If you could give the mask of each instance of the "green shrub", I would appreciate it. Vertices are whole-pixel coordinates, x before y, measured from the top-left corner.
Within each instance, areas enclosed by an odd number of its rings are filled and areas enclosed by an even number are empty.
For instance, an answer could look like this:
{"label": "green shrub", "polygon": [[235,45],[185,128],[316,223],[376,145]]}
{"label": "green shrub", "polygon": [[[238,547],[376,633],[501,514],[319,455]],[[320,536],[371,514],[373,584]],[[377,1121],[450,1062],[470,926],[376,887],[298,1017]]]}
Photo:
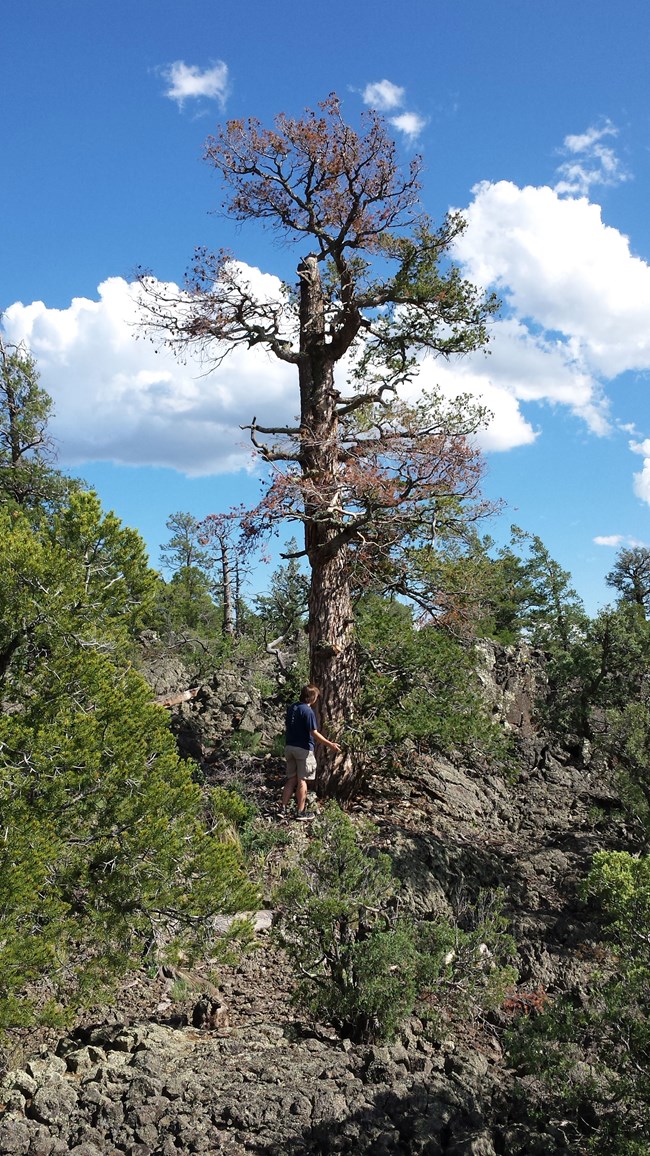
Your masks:
{"label": "green shrub", "polygon": [[356,829],[336,804],[329,804],[322,819],[315,822],[314,835],[299,862],[291,866],[273,898],[280,917],[279,939],[300,975],[306,976],[299,985],[296,999],[318,1017],[332,1022],[338,1029],[358,1040],[390,1036],[415,999],[415,948],[412,927],[398,919],[393,901],[396,891],[389,856],[368,854],[369,830]]}
{"label": "green shrub", "polygon": [[235,838],[248,864],[250,871],[262,873],[268,854],[278,847],[286,845],[291,839],[287,830],[274,824],[270,824],[260,816],[258,807],[248,795],[244,785],[238,783],[228,788],[219,786],[212,789],[210,797],[214,823],[222,830],[223,834]]}
{"label": "green shrub", "polygon": [[515,951],[495,902],[467,932],[448,922],[419,925],[399,913],[398,890],[389,855],[376,853],[372,846],[373,829],[368,825],[356,825],[332,802],[314,825],[314,834],[296,860],[290,864],[273,898],[280,917],[275,937],[286,950],[300,980],[295,994],[296,1002],[355,1040],[372,1040],[392,1037],[405,1017],[421,1004],[432,1017],[443,1009],[462,1018],[498,1002],[505,987],[513,983],[516,974],[501,961]]}
{"label": "green shrub", "polygon": [[478,683],[475,651],[432,623],[416,629],[411,608],[400,602],[373,595],[364,597],[358,609],[358,634],[363,663],[363,687],[359,717],[363,720],[358,734],[346,732],[346,742],[367,752],[376,752],[380,760],[403,748],[405,742],[415,743],[422,748],[450,753],[456,750],[503,758],[507,750],[507,741],[502,730],[489,718]]}
{"label": "green shrub", "polygon": [[232,732],[226,736],[221,744],[221,749],[231,755],[246,754],[255,754],[260,750],[261,742],[261,736],[259,733],[240,730]]}
{"label": "green shrub", "polygon": [[637,858],[625,852],[598,852],[584,886],[585,895],[598,901],[608,922],[607,939],[595,948],[591,980],[581,1006],[575,1009],[567,998],[559,1000],[542,1015],[519,1022],[509,1038],[510,1061],[524,1074],[535,1074],[542,1082],[540,1111],[548,1111],[549,1105],[568,1119],[567,1123],[582,1140],[583,1149],[598,1156],[647,1156],[650,1152],[650,900],[650,859],[646,856]]}
{"label": "green shrub", "polygon": [[227,788],[220,786],[215,786],[210,793],[210,801],[212,810],[218,820],[226,821],[234,828],[240,831],[244,826],[252,821],[258,813],[256,805],[240,790],[235,787]]}
{"label": "green shrub", "polygon": [[202,951],[211,936],[210,917],[215,913],[255,909],[257,890],[248,882],[239,846],[222,838],[222,827],[205,824],[203,794],[178,756],[165,712],[151,702],[150,690],[134,671],[118,673],[108,657],[89,651],[49,654],[44,663],[33,666],[30,694],[17,714],[0,716],[0,811],[4,838],[0,842],[0,993],[3,1009],[0,1026],[12,1026],[29,1016],[28,986],[43,977],[67,1001],[140,961],[147,949],[163,958]]}
{"label": "green shrub", "polygon": [[517,974],[515,967],[516,945],[508,930],[508,922],[502,912],[503,896],[500,892],[482,891],[474,903],[464,903],[457,909],[453,918],[421,923],[418,930],[419,968],[419,1010],[434,1027],[444,1021],[464,1022],[480,1020],[485,1013],[500,1007],[507,993],[516,982]]}

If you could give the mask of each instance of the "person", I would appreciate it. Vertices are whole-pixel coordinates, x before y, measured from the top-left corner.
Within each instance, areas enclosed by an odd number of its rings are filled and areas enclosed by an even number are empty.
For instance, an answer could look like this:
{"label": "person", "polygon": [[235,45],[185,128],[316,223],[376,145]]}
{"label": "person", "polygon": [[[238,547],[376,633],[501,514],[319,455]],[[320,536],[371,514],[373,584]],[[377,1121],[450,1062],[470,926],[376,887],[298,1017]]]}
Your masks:
{"label": "person", "polygon": [[298,821],[307,818],[305,811],[308,791],[307,780],[312,775],[315,764],[314,748],[316,741],[330,749],[340,753],[341,748],[339,744],[331,741],[320,733],[314,707],[320,695],[319,689],[312,685],[306,685],[301,690],[300,701],[289,706],[286,713],[286,744],[285,748],[286,776],[282,797],[282,810],[285,815],[292,798],[295,794]]}

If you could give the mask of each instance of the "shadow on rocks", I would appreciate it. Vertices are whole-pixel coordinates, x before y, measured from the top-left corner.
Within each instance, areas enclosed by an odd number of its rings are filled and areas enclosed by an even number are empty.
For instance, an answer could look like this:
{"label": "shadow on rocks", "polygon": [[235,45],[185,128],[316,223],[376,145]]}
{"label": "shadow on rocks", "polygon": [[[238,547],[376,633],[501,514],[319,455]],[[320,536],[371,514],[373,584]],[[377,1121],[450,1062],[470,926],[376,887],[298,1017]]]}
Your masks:
{"label": "shadow on rocks", "polygon": [[516,1106],[506,1121],[502,1115],[498,1126],[491,1124],[490,1091],[486,1091],[487,1100],[463,1082],[468,1073],[459,1070],[455,1077],[388,1089],[384,1085],[354,1111],[340,1111],[320,1119],[296,1134],[261,1142],[259,1138],[249,1139],[246,1148],[260,1156],[329,1156],[334,1153],[344,1156],[553,1156],[577,1150],[561,1125],[547,1124],[538,1128]]}

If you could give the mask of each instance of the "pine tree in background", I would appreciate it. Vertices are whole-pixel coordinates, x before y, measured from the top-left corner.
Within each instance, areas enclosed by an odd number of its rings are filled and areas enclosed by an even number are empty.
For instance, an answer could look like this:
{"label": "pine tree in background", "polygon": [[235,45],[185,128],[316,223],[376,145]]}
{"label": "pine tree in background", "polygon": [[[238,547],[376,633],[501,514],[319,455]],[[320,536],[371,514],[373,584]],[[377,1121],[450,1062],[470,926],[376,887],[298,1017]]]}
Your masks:
{"label": "pine tree in background", "polygon": [[0,503],[16,505],[24,509],[44,510],[54,508],[65,500],[69,494],[80,487],[80,483],[63,475],[52,465],[56,458],[54,443],[47,429],[52,409],[51,397],[39,385],[39,376],[34,359],[24,347],[7,344],[0,335]]}

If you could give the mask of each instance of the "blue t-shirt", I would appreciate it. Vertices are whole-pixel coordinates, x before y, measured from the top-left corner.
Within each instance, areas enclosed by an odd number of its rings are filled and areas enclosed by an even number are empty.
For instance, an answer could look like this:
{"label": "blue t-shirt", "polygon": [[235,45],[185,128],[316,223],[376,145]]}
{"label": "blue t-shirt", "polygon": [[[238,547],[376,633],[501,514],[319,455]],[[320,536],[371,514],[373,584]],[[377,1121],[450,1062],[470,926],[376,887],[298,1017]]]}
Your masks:
{"label": "blue t-shirt", "polygon": [[303,703],[295,703],[287,708],[286,717],[286,745],[298,747],[310,751],[314,749],[314,741],[310,732],[318,729],[316,716],[311,706]]}

